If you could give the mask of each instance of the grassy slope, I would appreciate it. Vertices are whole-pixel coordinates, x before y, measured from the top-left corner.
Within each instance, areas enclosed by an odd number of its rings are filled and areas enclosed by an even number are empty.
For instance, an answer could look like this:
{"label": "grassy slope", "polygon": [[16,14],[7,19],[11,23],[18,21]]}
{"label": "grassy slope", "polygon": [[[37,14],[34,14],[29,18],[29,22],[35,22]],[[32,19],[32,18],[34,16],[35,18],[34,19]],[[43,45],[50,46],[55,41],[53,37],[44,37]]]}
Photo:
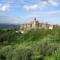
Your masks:
{"label": "grassy slope", "polygon": [[[15,41],[11,39],[11,43],[8,45],[7,45],[0,49],[0,59],[2,59],[1,56],[5,58],[7,59],[5,60],[56,60],[57,59],[58,60],[59,56],[58,58],[54,58],[58,56],[56,55],[55,51],[57,51],[57,50],[60,51],[60,50],[57,49],[59,49],[60,47],[60,36],[59,38],[60,34],[60,29],[57,28],[56,30],[56,28],[52,30],[46,30],[42,29],[40,31],[39,29],[33,30],[28,31],[23,34],[18,34],[16,38],[16,35],[15,38],[13,33],[12,37],[13,35],[12,39],[14,36],[15,40]],[[15,43],[14,44],[14,45],[11,44]]]}

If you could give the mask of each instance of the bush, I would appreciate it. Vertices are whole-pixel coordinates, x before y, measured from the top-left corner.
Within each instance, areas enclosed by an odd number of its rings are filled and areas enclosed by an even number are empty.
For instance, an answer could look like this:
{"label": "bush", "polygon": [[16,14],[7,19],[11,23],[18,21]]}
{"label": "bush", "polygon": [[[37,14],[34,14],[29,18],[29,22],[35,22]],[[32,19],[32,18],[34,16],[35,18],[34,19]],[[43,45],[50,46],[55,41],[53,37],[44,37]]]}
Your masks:
{"label": "bush", "polygon": [[55,59],[56,60],[60,60],[60,48],[58,49],[54,52],[53,51],[53,55]]}

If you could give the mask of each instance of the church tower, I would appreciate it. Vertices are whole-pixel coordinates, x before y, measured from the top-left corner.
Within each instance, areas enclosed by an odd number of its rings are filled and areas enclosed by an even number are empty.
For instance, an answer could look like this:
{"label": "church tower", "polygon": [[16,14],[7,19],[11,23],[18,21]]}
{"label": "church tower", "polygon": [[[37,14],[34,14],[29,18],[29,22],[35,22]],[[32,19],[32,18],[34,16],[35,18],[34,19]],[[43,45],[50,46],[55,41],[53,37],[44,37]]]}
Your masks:
{"label": "church tower", "polygon": [[36,22],[36,17],[34,19]]}
{"label": "church tower", "polygon": [[36,16],[34,19],[34,25],[36,25]]}
{"label": "church tower", "polygon": [[36,17],[35,17],[32,24],[32,28],[36,28]]}

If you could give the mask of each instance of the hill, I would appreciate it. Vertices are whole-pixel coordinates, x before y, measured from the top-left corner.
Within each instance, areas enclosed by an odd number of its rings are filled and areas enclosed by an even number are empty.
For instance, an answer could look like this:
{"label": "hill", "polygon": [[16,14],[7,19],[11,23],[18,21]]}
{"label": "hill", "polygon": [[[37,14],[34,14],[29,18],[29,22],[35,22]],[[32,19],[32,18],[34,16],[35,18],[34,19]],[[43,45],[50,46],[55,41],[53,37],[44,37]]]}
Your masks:
{"label": "hill", "polygon": [[22,33],[17,33],[14,31],[10,31],[0,30],[0,36],[1,34],[0,39],[0,60],[60,60],[60,28],[58,27],[56,28],[55,28],[52,30],[45,29],[47,30],[43,29],[34,29],[24,32],[26,33],[20,34]]}
{"label": "hill", "polygon": [[18,24],[1,24],[0,22],[0,29],[7,30],[13,30],[21,28],[20,27],[20,25]]}

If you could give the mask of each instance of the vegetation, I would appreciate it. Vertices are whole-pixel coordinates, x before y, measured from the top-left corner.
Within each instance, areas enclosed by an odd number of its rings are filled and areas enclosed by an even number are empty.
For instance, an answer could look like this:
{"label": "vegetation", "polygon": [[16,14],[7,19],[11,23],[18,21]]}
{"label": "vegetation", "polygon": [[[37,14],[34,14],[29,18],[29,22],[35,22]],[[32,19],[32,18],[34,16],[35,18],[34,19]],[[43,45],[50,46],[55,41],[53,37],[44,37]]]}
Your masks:
{"label": "vegetation", "polygon": [[16,33],[15,31],[11,30],[0,30],[0,60],[60,60],[60,28],[58,27],[54,28],[53,30],[45,29],[47,30],[43,29],[34,29],[27,31],[26,32],[22,34],[20,33]]}

